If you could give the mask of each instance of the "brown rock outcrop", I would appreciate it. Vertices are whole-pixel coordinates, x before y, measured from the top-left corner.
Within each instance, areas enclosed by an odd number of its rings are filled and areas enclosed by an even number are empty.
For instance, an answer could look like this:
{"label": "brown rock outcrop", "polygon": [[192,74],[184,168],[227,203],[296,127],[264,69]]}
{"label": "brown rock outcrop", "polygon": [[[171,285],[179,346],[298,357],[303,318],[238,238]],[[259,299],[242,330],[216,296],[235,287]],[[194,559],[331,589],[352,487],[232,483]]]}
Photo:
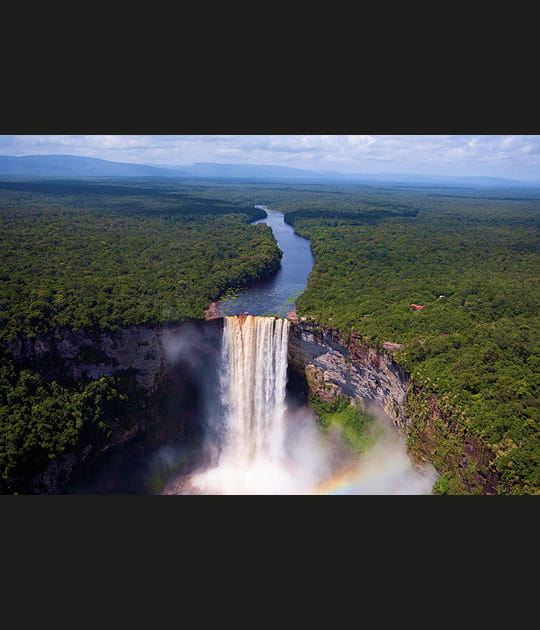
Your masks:
{"label": "brown rock outcrop", "polygon": [[323,400],[330,400],[340,393],[355,399],[360,398],[377,404],[392,418],[397,426],[403,428],[406,423],[404,411],[405,399],[410,380],[404,369],[393,361],[392,357],[364,344],[359,336],[353,334],[348,341],[344,339],[342,334],[338,331],[308,322],[300,322],[291,327],[289,342],[289,360],[293,368],[303,371],[312,391]]}

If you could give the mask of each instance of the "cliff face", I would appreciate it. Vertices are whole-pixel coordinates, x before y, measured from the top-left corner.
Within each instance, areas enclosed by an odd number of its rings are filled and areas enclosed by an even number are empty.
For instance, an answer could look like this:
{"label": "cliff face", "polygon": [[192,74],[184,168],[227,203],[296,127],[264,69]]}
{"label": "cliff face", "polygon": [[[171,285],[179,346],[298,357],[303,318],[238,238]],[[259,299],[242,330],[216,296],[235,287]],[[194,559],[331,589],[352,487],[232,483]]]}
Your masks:
{"label": "cliff face", "polygon": [[128,371],[132,374],[133,388],[129,394],[132,407],[136,406],[136,412],[121,420],[110,423],[111,434],[105,443],[84,444],[75,451],[58,456],[31,482],[28,492],[47,493],[61,492],[79,470],[110,450],[120,448],[136,439],[142,438],[154,446],[159,438],[172,441],[185,438],[186,433],[197,432],[197,411],[202,403],[201,374],[211,375],[221,333],[221,320],[206,322],[188,322],[157,326],[135,326],[115,331],[85,331],[56,330],[51,333],[29,337],[20,335],[9,344],[8,348],[16,362],[40,372],[45,379],[69,384],[80,379],[95,379]]}
{"label": "cliff face", "polygon": [[151,391],[157,387],[170,361],[167,351],[168,341],[182,334],[183,323],[167,327],[136,326],[112,332],[101,332],[94,335],[84,330],[75,332],[68,330],[64,331],[56,330],[53,334],[41,335],[35,337],[19,336],[7,346],[16,361],[32,360],[47,366],[49,358],[61,361],[65,377],[77,380],[86,376],[92,379],[98,378],[102,375],[109,376],[132,367],[136,372],[137,383],[145,389]]}
{"label": "cliff face", "polygon": [[495,456],[477,437],[468,434],[451,414],[442,410],[438,396],[432,392],[422,391],[418,384],[411,382],[407,371],[393,360],[391,352],[397,348],[396,344],[386,344],[388,355],[364,344],[359,336],[353,333],[347,341],[340,331],[290,317],[292,323],[289,344],[289,361],[295,380],[301,373],[305,378],[308,389],[324,401],[330,401],[340,394],[377,403],[393,419],[394,423],[407,437],[409,456],[418,463],[431,463],[440,474],[449,476],[453,493],[470,493],[493,494],[497,492],[498,476],[491,466]]}
{"label": "cliff face", "polygon": [[[204,430],[200,425],[200,412],[209,384],[217,382],[218,363],[216,356],[220,343],[223,319],[211,318],[205,321],[157,326],[138,326],[112,332],[60,331],[31,338],[20,336],[8,345],[14,359],[24,364],[32,364],[47,378],[61,380],[93,379],[131,369],[139,391],[136,395],[140,410],[128,423],[116,423],[107,444],[84,444],[78,452],[59,456],[36,478],[32,492],[59,492],[84,462],[91,462],[108,450],[153,433],[156,440],[184,439],[186,432]],[[306,387],[323,400],[329,401],[340,395],[371,401],[379,405],[407,437],[411,457],[417,462],[431,462],[440,474],[450,474],[455,480],[454,491],[492,494],[497,492],[498,478],[490,466],[495,456],[479,440],[464,433],[453,417],[442,408],[436,394],[422,391],[410,379],[406,371],[393,360],[391,351],[381,352],[364,344],[359,336],[352,334],[348,340],[340,331],[290,317],[292,324],[289,339],[289,388]]]}
{"label": "cliff face", "polygon": [[362,398],[376,403],[381,406],[399,428],[405,429],[407,421],[404,411],[405,400],[409,384],[409,379],[405,371],[393,361],[391,357],[363,344],[358,336],[352,335],[349,341],[345,340],[339,331],[321,327],[307,322],[300,322],[291,326],[289,346],[289,360],[293,369],[304,371],[310,390],[323,400],[328,401],[341,394],[354,398]]}
{"label": "cliff face", "polygon": [[408,418],[407,429],[409,453],[416,461],[432,463],[442,477],[442,486],[446,486],[446,490],[441,491],[457,494],[497,494],[500,480],[497,472],[494,467],[495,453],[477,436],[470,433],[459,414],[452,412],[445,401],[445,397],[423,389],[413,381],[407,396],[407,412]]}

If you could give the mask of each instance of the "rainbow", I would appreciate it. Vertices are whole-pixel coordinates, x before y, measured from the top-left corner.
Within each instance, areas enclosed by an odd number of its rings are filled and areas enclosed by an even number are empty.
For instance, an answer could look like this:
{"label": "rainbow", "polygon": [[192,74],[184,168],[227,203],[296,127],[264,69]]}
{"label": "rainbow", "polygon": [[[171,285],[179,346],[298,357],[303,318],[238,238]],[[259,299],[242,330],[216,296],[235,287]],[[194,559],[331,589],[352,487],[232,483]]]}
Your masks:
{"label": "rainbow", "polygon": [[[355,495],[378,494],[399,494],[413,492],[408,486],[403,484],[405,472],[399,462],[389,461],[386,466],[376,465],[362,465],[358,463],[341,470],[316,486],[313,494],[320,495]],[[430,492],[427,489],[421,493]]]}
{"label": "rainbow", "polygon": [[345,494],[352,494],[346,490],[352,488],[354,482],[357,478],[358,472],[358,466],[356,463],[355,465],[347,467],[336,472],[334,475],[317,485],[313,493],[313,494],[318,495]]}

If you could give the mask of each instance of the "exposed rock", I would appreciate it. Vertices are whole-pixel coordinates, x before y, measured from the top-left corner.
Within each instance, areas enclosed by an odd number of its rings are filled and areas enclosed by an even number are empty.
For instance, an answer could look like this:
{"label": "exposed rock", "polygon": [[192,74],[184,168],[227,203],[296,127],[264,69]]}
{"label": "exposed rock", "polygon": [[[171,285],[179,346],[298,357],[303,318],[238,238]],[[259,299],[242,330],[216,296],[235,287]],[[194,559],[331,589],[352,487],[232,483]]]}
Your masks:
{"label": "exposed rock", "polygon": [[76,331],[55,329],[53,333],[31,337],[20,335],[7,346],[17,362],[26,359],[42,359],[48,355],[60,359],[65,375],[76,380],[87,376],[92,379],[113,375],[122,370],[135,369],[138,384],[150,391],[155,390],[170,363],[169,348],[171,341],[182,336],[183,331],[195,325],[191,323],[179,323],[161,326],[135,326],[115,331],[104,331],[94,334],[83,329]]}
{"label": "exposed rock", "polygon": [[403,349],[404,345],[402,344],[392,342],[388,341],[383,342],[383,347],[393,353],[397,352],[399,350]]}
{"label": "exposed rock", "polygon": [[35,478],[32,483],[32,490],[36,493],[42,493],[53,494],[59,491],[64,485],[68,483],[73,473],[88,457],[94,449],[93,445],[88,445],[82,452],[77,455],[70,453],[57,457],[46,467],[44,471]]}
{"label": "exposed rock", "polygon": [[[182,403],[178,409],[176,401],[188,397],[197,405],[197,386],[195,372],[209,374],[208,364],[215,363],[214,355],[223,320],[217,318],[212,321],[183,322],[157,326],[135,326],[115,331],[64,330],[56,329],[50,333],[31,337],[19,334],[8,346],[14,360],[39,371],[46,380],[68,381],[84,378],[96,379],[126,370],[133,370],[136,382],[142,390],[136,394],[140,410],[128,423],[110,421],[111,434],[106,443],[91,444],[54,458],[28,485],[28,492],[51,494],[60,492],[84,463],[94,459],[109,450],[119,448],[136,438],[147,434],[149,430],[166,432],[169,425],[177,432],[180,420],[184,422],[192,413],[193,409],[185,409]],[[173,409],[159,408],[166,417],[156,414],[158,401],[164,398],[173,405]]]}
{"label": "exposed rock", "polygon": [[[422,408],[418,417],[411,411],[410,429],[415,436],[410,445],[410,454],[415,460],[433,463],[440,473],[451,472],[460,479],[461,484],[467,491],[489,495],[496,494],[500,479],[492,464],[495,458],[495,453],[477,437],[468,434],[451,413],[442,409],[439,395],[433,393],[429,394],[422,390],[418,384],[413,382],[410,393],[421,400]],[[440,457],[441,447],[445,453],[444,458]],[[451,449],[447,442],[451,436]]]}
{"label": "exposed rock", "polygon": [[[210,316],[204,321],[154,326],[136,326],[116,331],[84,331],[56,330],[51,334],[32,337],[19,336],[8,345],[16,361],[35,361],[43,371],[51,369],[50,378],[56,378],[60,370],[69,378],[78,379],[82,377],[98,378],[102,375],[112,375],[122,370],[134,369],[137,382],[150,395],[164,388],[173,391],[194,389],[188,374],[201,351],[207,354],[219,346],[217,341],[223,320],[209,308]],[[403,346],[389,341],[383,344],[384,352],[365,345],[360,335],[352,333],[348,339],[339,331],[298,317],[294,310],[286,315],[291,323],[289,342],[289,367],[297,374],[301,374],[307,387],[324,401],[330,401],[341,395],[378,404],[392,418],[399,429],[414,434],[413,455],[418,461],[433,462],[442,434],[455,431],[455,419],[444,414],[435,395],[431,395],[424,407],[429,411],[414,429],[405,412],[405,401],[411,382],[407,373],[391,356]],[[439,472],[466,468],[472,461],[478,469],[473,479],[465,480],[466,485],[481,487],[486,494],[496,493],[498,477],[489,467],[494,456],[478,439],[465,435],[456,437],[459,444],[451,458],[438,468]],[[36,487],[48,492],[56,492],[82,461],[89,460],[99,454],[92,444],[81,453],[63,455],[52,462],[36,481]],[[100,453],[146,432],[147,428],[142,414],[134,425],[115,428],[108,444],[101,448]],[[186,367],[174,368],[186,361]]]}
{"label": "exposed rock", "polygon": [[[432,392],[424,392],[425,400],[421,417],[407,416],[405,406],[408,393],[416,394],[421,390],[419,385],[411,381],[406,370],[393,360],[392,354],[403,346],[388,341],[382,345],[387,352],[381,352],[365,344],[360,335],[352,333],[347,341],[341,332],[313,322],[300,322],[291,327],[289,346],[289,362],[293,371],[303,374],[310,391],[324,401],[332,401],[339,395],[346,395],[353,401],[358,400],[375,402],[393,419],[396,426],[410,438],[409,454],[415,463],[432,463],[441,474],[448,471],[458,476],[465,491],[496,494],[499,480],[491,465],[495,456],[481,440],[458,429],[456,417],[442,411],[438,395]],[[455,448],[442,459],[439,454],[440,444],[447,440],[448,434],[456,436],[453,442]]]}
{"label": "exposed rock", "polygon": [[288,319],[291,323],[296,324],[299,322],[299,318],[296,312],[297,311],[293,309],[293,310],[287,313],[286,315],[286,319]]}
{"label": "exposed rock", "polygon": [[215,302],[211,302],[207,310],[204,312],[206,321],[218,318],[220,317],[218,310],[218,301],[213,301]]}
{"label": "exposed rock", "polygon": [[309,385],[313,392],[323,400],[328,401],[340,394],[356,399],[361,399],[377,403],[394,421],[397,426],[404,428],[406,421],[404,410],[405,399],[410,380],[404,369],[393,361],[391,357],[364,344],[358,335],[351,335],[350,341],[346,342],[338,331],[305,322],[301,322],[291,328],[289,344],[289,360],[296,369],[303,370]]}

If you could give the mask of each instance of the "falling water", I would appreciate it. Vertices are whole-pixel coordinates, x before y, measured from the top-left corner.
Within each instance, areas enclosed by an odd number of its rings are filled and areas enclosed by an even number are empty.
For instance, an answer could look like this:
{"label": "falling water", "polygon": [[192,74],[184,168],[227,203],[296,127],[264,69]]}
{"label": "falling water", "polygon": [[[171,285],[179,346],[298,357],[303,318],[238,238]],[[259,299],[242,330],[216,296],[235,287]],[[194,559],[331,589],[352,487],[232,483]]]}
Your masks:
{"label": "falling water", "polygon": [[286,408],[287,360],[289,321],[278,317],[246,316],[227,316],[224,321],[220,362],[219,406],[209,414],[206,451],[211,454],[209,467],[174,481],[165,490],[165,494],[311,494],[330,493],[357,494],[382,493],[399,494],[428,492],[434,480],[413,470],[404,445],[387,427],[370,451],[362,455],[354,454],[338,434],[323,436],[312,412],[305,408],[292,412]]}
{"label": "falling water", "polygon": [[294,463],[286,451],[286,408],[287,358],[289,321],[278,317],[247,316],[226,316],[224,324],[221,358],[220,392],[221,398],[221,440],[219,456],[216,465],[191,477],[189,483],[191,491],[207,493],[262,494],[301,492],[305,486],[305,481],[294,467]]}
{"label": "falling water", "polygon": [[222,401],[225,412],[225,443],[222,458],[234,460],[240,465],[247,465],[258,459],[264,458],[277,463],[283,454],[284,438],[284,420],[287,373],[287,351],[289,322],[284,318],[248,316],[226,317],[224,321],[221,382]]}

